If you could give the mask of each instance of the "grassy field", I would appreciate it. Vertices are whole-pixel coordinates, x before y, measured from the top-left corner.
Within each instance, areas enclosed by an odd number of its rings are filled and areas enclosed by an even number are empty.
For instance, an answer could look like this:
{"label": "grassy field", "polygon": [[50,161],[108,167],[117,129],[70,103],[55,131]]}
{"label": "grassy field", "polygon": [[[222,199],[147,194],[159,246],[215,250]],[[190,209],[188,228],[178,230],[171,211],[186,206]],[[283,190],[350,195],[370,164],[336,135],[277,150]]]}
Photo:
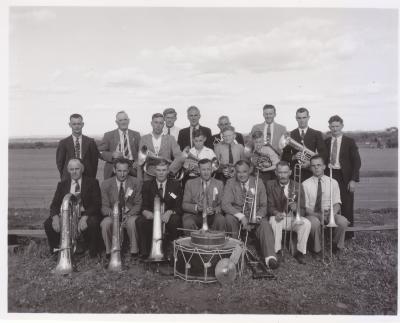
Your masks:
{"label": "grassy field", "polygon": [[[59,181],[59,175],[55,163],[55,148],[46,148],[44,149],[13,149],[9,150],[9,196],[8,200],[10,208],[48,208],[51,202],[57,182]],[[397,176],[390,177],[362,177],[361,182],[356,193],[355,208],[370,208],[397,207]],[[378,171],[397,172],[397,149],[360,149],[363,166],[362,167],[362,172],[374,172]],[[97,177],[101,182],[103,178],[103,170],[104,162],[99,160],[99,167]]]}

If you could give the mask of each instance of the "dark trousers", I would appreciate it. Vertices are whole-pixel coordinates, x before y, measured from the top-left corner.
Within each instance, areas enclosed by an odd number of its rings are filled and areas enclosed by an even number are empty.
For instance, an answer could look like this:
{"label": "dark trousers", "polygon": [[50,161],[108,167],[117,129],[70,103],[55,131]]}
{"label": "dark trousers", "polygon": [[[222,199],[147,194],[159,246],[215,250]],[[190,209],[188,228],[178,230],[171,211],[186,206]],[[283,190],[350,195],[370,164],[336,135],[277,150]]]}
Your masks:
{"label": "dark trousers", "polygon": [[[87,219],[87,229],[81,233],[84,241],[88,246],[89,252],[91,256],[95,256],[98,252],[101,239],[100,236],[100,218],[93,216],[89,216]],[[50,252],[53,253],[55,248],[59,248],[60,242],[60,233],[55,231],[52,226],[52,217],[48,217],[44,223],[44,228],[48,241],[49,246],[50,248]]]}
{"label": "dark trousers", "polygon": [[[332,177],[338,182],[340,191],[341,203],[342,201],[341,208],[341,214],[350,222],[349,226],[352,227],[354,223],[354,193],[349,191],[348,191],[347,187],[348,183],[345,183],[343,179],[342,173],[340,169],[332,169]],[[345,236],[347,240],[348,239],[354,237],[354,232],[346,232]],[[329,177],[329,172],[327,174]]]}
{"label": "dark trousers", "polygon": [[[153,229],[153,220],[148,220],[142,215],[136,219],[136,227],[138,239],[139,251],[142,256],[148,256],[151,250]],[[168,222],[165,226],[166,234],[169,241],[173,241],[177,239],[179,235],[177,228],[180,228],[182,225],[182,221],[181,216],[177,215],[178,214],[173,214],[170,218]]]}

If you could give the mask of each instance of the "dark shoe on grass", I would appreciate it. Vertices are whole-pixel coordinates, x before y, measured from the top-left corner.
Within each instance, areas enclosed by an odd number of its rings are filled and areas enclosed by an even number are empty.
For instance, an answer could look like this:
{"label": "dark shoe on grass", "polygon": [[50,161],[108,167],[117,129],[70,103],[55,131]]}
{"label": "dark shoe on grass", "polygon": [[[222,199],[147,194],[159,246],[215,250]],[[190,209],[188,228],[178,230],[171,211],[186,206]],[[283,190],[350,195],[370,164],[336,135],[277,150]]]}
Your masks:
{"label": "dark shoe on grass", "polygon": [[279,266],[279,265],[278,261],[274,258],[270,258],[266,264],[267,268],[273,269],[277,269]]}
{"label": "dark shoe on grass", "polygon": [[294,258],[298,261],[297,262],[304,265],[306,264],[304,255],[301,252],[297,251],[295,255],[294,254]]}

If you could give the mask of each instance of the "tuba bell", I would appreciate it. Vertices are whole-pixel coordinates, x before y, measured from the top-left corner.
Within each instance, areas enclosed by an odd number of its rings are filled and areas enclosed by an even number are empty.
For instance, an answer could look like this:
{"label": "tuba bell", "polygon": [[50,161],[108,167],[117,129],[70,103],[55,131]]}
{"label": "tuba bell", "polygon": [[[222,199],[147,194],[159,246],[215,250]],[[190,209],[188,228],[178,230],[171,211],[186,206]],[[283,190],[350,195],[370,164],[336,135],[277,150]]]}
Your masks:
{"label": "tuba bell", "polygon": [[302,153],[302,160],[309,161],[316,153],[305,147],[304,144],[301,144],[296,141],[290,137],[290,133],[286,133],[280,138],[279,143],[279,147],[281,150],[287,146],[289,146],[297,150]]}
{"label": "tuba bell", "polygon": [[121,234],[120,221],[119,216],[120,218],[120,213],[119,202],[115,202],[113,208],[113,212],[112,216],[113,220],[112,243],[110,260],[109,264],[107,268],[110,271],[122,271],[121,252]]}
{"label": "tuba bell", "polygon": [[153,222],[153,231],[151,251],[149,256],[147,260],[151,262],[159,262],[164,260],[163,247],[162,249],[163,232],[161,218],[161,202],[160,198],[157,194],[154,199]]}
{"label": "tuba bell", "polygon": [[69,193],[64,196],[61,206],[60,211],[60,248],[53,250],[59,252],[57,265],[53,272],[57,274],[63,275],[71,273],[73,270],[72,259],[72,255],[76,248],[77,239],[78,233],[78,224],[80,216],[80,210],[81,202],[73,193]]}

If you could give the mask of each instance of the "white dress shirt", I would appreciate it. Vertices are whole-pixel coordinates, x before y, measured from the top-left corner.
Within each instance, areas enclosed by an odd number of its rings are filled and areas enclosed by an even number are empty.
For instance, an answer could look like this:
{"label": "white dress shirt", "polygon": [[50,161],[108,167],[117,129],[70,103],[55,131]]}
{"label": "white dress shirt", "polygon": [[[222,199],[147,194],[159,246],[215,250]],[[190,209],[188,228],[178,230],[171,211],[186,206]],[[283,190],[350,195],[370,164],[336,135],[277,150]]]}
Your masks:
{"label": "white dress shirt", "polygon": [[213,150],[207,147],[203,147],[199,152],[195,147],[192,147],[189,151],[190,153],[200,160],[201,159],[207,158],[207,159],[211,160],[214,158],[216,158],[216,156]]}
{"label": "white dress shirt", "polygon": [[77,137],[73,135],[72,135],[74,147],[75,150],[76,144],[77,139],[79,142],[80,150],[80,154],[79,158],[82,159],[82,135],[81,135],[78,137]]}
{"label": "white dress shirt", "polygon": [[[340,169],[341,167],[339,160],[339,154],[341,146],[342,139],[343,135],[339,135],[341,136],[336,137],[337,142],[337,151],[335,163],[331,166],[335,169]],[[331,140],[330,152],[330,156],[332,156],[332,151],[333,145],[335,138],[335,137],[332,137]]]}
{"label": "white dress shirt", "polygon": [[[180,130],[181,129],[175,126],[174,126],[170,128],[170,135],[174,137],[177,142],[178,139],[178,135]],[[165,125],[163,129],[163,133],[164,135],[168,135],[168,129]]]}
{"label": "white dress shirt", "polygon": [[119,193],[121,185],[121,183],[123,184],[122,185],[125,193],[126,189],[126,181],[123,182],[120,182],[116,177],[117,189],[118,187],[118,193]]}
{"label": "white dress shirt", "polygon": [[[273,139],[274,126],[274,122],[273,121],[270,125],[270,139],[269,143],[271,144]],[[265,121],[264,132],[264,142],[267,142],[267,131],[268,125]]]}
{"label": "white dress shirt", "polygon": [[[317,196],[318,184],[318,177],[313,176],[306,180],[302,183],[305,195],[305,204],[306,208],[314,209]],[[330,177],[323,175],[321,178],[322,198],[321,201],[322,210],[330,209]],[[340,192],[338,182],[334,179],[332,179],[332,197],[333,205],[338,203],[341,204]]]}
{"label": "white dress shirt", "polygon": [[155,154],[158,156],[161,146],[162,135],[161,135],[157,138],[155,137],[153,133],[152,134],[152,141],[154,149]]}
{"label": "white dress shirt", "polygon": [[161,183],[162,185],[163,192],[162,197],[166,196],[165,195],[165,193],[167,180],[163,181],[165,182],[160,182],[157,180],[156,179],[157,187],[157,191],[159,188]]}
{"label": "white dress shirt", "polygon": [[194,127],[190,126],[190,147],[194,147],[193,144],[193,137],[192,139],[193,132],[193,128],[196,130],[198,130],[200,127],[199,123],[198,125]]}
{"label": "white dress shirt", "polygon": [[[74,195],[76,194],[76,189],[75,191],[76,185],[76,181],[72,179],[71,180],[70,193],[74,194]],[[82,178],[81,178],[77,181],[78,183],[80,188],[78,192],[77,193],[81,193],[82,189]]]}
{"label": "white dress shirt", "polygon": [[[120,151],[123,155],[125,150],[124,143],[124,133],[122,130],[118,129],[119,136],[120,140],[120,142],[118,146],[119,151]],[[126,130],[126,132],[127,144],[129,153],[127,157],[126,158],[130,159],[128,160],[133,160],[132,154],[131,152],[129,138],[128,134],[128,130]]]}

